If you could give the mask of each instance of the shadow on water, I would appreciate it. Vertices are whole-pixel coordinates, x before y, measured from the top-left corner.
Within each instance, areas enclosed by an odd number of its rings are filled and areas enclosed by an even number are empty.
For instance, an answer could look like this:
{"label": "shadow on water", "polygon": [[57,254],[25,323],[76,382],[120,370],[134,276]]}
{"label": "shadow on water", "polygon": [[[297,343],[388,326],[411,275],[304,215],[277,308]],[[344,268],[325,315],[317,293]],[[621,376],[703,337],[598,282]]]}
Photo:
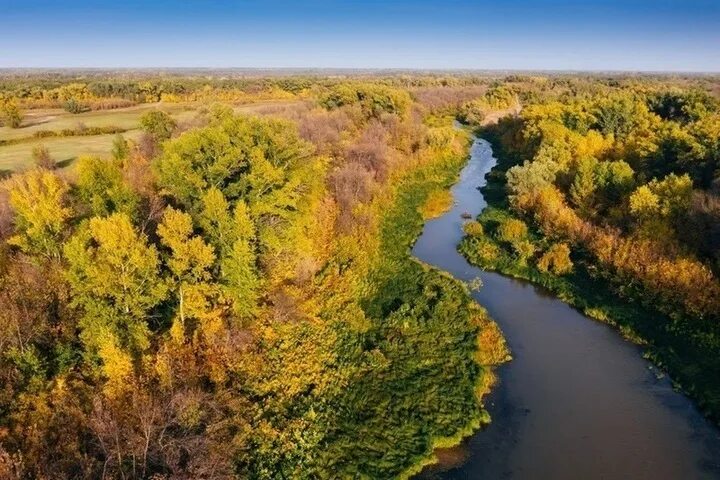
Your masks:
{"label": "shadow on water", "polygon": [[477,138],[472,147],[470,160],[452,190],[455,202],[451,211],[427,223],[412,252],[416,257],[465,281],[480,277],[484,287],[472,294],[501,327],[513,354],[513,360],[498,369],[499,383],[484,401],[493,423],[465,440],[459,447],[438,452],[439,463],[424,470],[419,477],[427,479],[691,479],[720,479],[720,432],[701,415],[690,400],[673,390],[670,380],[656,371],[642,356],[638,347],[626,341],[613,329],[586,317],[541,288],[469,265],[456,249],[462,235],[463,212],[476,217],[486,205],[478,188],[485,184],[485,176],[496,163],[489,142]]}

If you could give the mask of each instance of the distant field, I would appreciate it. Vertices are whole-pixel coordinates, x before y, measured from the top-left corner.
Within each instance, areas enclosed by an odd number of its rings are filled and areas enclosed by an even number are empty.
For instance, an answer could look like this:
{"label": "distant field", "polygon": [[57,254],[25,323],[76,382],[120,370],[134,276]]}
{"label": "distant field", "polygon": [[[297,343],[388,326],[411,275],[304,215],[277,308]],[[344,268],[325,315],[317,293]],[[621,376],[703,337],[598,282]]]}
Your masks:
{"label": "distant field", "polygon": [[[26,112],[22,127],[15,129],[0,126],[0,140],[28,139],[19,143],[0,146],[0,173],[18,170],[30,165],[32,161],[31,153],[34,146],[41,145],[47,147],[53,159],[67,167],[78,156],[87,154],[102,156],[108,156],[111,150],[114,133],[109,135],[31,138],[36,132],[45,130],[58,131],[65,129],[76,129],[81,124],[87,127],[104,127],[113,126],[129,130],[122,135],[129,139],[136,139],[140,136],[139,123],[140,117],[149,110],[160,109],[169,113],[179,122],[191,119],[203,105],[197,104],[145,104],[128,108],[72,114],[60,109],[39,109]],[[251,113],[268,106],[286,106],[297,102],[266,102],[234,106],[235,111]]]}
{"label": "distant field", "polygon": [[[109,155],[115,134],[107,135],[49,138],[0,147],[0,171],[5,172],[18,170],[31,164],[32,160],[31,152],[34,146],[42,144],[47,147],[52,158],[66,167],[78,156],[86,154],[104,156]],[[122,134],[129,139],[137,139],[140,135],[140,131],[136,129]]]}
{"label": "distant field", "polygon": [[161,109],[171,114],[178,120],[191,117],[197,107],[192,105],[164,104],[148,104],[121,109],[87,112],[79,114],[72,114],[60,109],[41,109],[28,111],[23,120],[22,128],[13,129],[6,127],[0,127],[0,139],[12,139],[28,137],[42,130],[58,131],[64,129],[75,129],[80,124],[90,127],[101,127],[114,126],[127,129],[137,128],[141,115],[149,110]]}

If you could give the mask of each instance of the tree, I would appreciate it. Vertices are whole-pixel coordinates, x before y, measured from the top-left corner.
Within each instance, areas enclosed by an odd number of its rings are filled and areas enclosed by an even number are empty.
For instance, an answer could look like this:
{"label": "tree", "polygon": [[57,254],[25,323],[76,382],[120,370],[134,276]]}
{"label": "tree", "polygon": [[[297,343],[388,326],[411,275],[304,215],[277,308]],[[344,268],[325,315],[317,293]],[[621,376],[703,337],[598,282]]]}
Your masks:
{"label": "tree", "polygon": [[688,175],[678,176],[673,173],[660,180],[655,179],[648,183],[637,188],[631,195],[629,200],[631,213],[641,219],[647,219],[654,215],[674,219],[689,208],[692,196],[692,181]]}
{"label": "tree", "polygon": [[559,243],[557,244],[553,244],[542,256],[538,262],[537,265],[540,270],[545,272],[550,271],[557,275],[563,275],[572,271],[573,264],[570,258],[570,249],[566,243]]}
{"label": "tree", "polygon": [[117,161],[120,161],[125,159],[129,156],[130,148],[128,144],[123,135],[118,133],[115,137],[113,141],[111,153],[112,157]]}
{"label": "tree", "polygon": [[242,317],[250,316],[255,310],[258,293],[259,281],[255,266],[255,256],[253,246],[255,238],[255,226],[249,215],[249,210],[244,202],[238,201],[232,215],[230,211],[230,207],[219,189],[211,188],[203,198],[203,208],[199,218],[199,223],[205,232],[210,242],[218,252],[220,272],[220,278],[227,296],[232,300],[235,312]]}
{"label": "tree", "polygon": [[585,158],[578,162],[577,170],[570,189],[570,198],[580,211],[581,215],[587,217],[591,217],[594,212],[595,206],[595,201],[594,194],[597,187],[595,173],[598,161],[592,158]]}
{"label": "tree", "polygon": [[171,274],[170,283],[177,307],[177,313],[172,329],[172,335],[177,341],[184,340],[186,334],[193,332],[186,332],[187,319],[194,319],[202,322],[217,319],[219,311],[212,306],[213,298],[219,293],[212,281],[211,269],[215,260],[213,249],[199,236],[193,234],[192,217],[188,214],[168,207],[158,228],[158,235],[163,245],[171,251],[166,260],[166,264]]}
{"label": "tree", "polygon": [[71,215],[71,210],[67,206],[66,197],[69,187],[62,179],[52,172],[42,169],[35,169],[22,174],[18,174],[12,177],[7,186],[10,198],[10,203],[15,213],[15,234],[8,240],[9,244],[17,246],[26,253],[46,257],[59,257],[62,238],[67,222]]}
{"label": "tree", "polygon": [[13,101],[4,101],[0,107],[0,118],[2,118],[3,124],[11,128],[19,128],[22,123],[22,114],[17,104]]}
{"label": "tree", "polygon": [[646,219],[658,214],[660,210],[660,200],[657,194],[654,193],[650,187],[646,185],[642,185],[633,192],[629,199],[630,212],[638,219]]}
{"label": "tree", "polygon": [[64,247],[64,255],[68,262],[67,277],[72,289],[74,305],[82,308],[83,314],[80,325],[82,331],[80,337],[91,352],[98,355],[102,362],[102,371],[109,380],[108,390],[114,394],[124,389],[123,384],[133,370],[133,359],[149,347],[149,314],[166,296],[167,287],[159,276],[159,257],[155,247],[148,245],[146,237],[137,232],[126,214],[116,213],[106,218],[93,218],[79,229]]}
{"label": "tree", "polygon": [[177,122],[166,112],[158,110],[152,110],[142,115],[140,122],[141,128],[147,133],[152,136],[155,141],[160,142],[169,139],[177,126]]}
{"label": "tree", "polygon": [[139,197],[124,180],[122,171],[117,163],[111,162],[95,157],[86,156],[80,158],[77,163],[77,182],[76,187],[78,197],[89,206],[93,216],[105,216],[117,212],[122,212],[133,218],[137,212],[139,201]]}

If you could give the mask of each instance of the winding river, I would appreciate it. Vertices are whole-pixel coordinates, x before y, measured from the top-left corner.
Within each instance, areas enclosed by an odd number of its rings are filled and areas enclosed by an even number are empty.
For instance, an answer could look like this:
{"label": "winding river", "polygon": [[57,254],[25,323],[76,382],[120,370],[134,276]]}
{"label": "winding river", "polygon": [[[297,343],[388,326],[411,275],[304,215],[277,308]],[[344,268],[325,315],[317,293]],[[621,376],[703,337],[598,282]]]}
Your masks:
{"label": "winding river", "polygon": [[493,422],[455,448],[438,452],[441,462],[422,471],[421,478],[432,479],[682,479],[720,478],[720,431],[704,419],[689,399],[673,390],[670,381],[643,359],[639,347],[626,341],[612,328],[588,318],[538,287],[469,265],[455,249],[462,237],[462,212],[478,215],[486,204],[478,188],[485,184],[485,176],[496,163],[489,142],[478,138],[472,146],[470,159],[452,190],[455,202],[453,209],[442,216],[427,223],[412,251],[416,257],[465,281],[480,277],[484,286],[473,294],[502,329],[512,351],[513,360],[498,369],[499,383],[485,401]]}

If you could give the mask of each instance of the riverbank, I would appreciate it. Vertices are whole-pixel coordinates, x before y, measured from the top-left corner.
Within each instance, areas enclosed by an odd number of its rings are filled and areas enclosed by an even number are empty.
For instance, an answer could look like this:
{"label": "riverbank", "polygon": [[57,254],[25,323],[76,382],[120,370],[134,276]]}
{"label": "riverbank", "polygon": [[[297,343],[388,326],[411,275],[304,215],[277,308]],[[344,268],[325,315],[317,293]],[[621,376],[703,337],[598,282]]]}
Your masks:
{"label": "riverbank", "polygon": [[717,454],[720,449],[720,433],[707,422],[687,398],[675,392],[667,378],[660,378],[634,345],[624,340],[606,324],[592,321],[542,288],[470,265],[456,249],[463,237],[464,216],[478,216],[487,204],[477,187],[485,184],[486,176],[495,165],[492,149],[486,140],[476,139],[471,157],[452,190],[455,203],[452,209],[440,217],[427,222],[412,252],[416,257],[466,283],[480,278],[483,287],[471,293],[500,327],[513,354],[513,360],[497,369],[499,381],[484,402],[493,421],[454,448],[442,452],[442,462],[424,470],[419,477],[428,479],[501,478],[607,479],[620,478],[656,479],[693,478],[720,478]]}
{"label": "riverbank", "polygon": [[[383,218],[381,229],[381,249],[384,259],[380,267],[373,272],[371,283],[378,286],[370,308],[380,318],[384,318],[383,312],[391,309],[389,302],[397,302],[397,298],[402,298],[420,312],[430,300],[433,312],[425,325],[418,325],[419,332],[428,343],[422,348],[442,356],[424,359],[425,362],[439,362],[448,366],[464,364],[464,372],[441,369],[442,378],[432,379],[433,373],[425,365],[423,375],[431,377],[427,385],[433,387],[424,393],[427,398],[436,398],[435,408],[441,411],[442,423],[430,440],[428,448],[417,456],[410,467],[400,474],[398,478],[409,478],[421,471],[424,467],[437,461],[435,454],[436,449],[453,447],[491,421],[490,416],[482,406],[484,396],[489,392],[496,379],[492,369],[508,359],[508,351],[499,328],[488,315],[485,309],[474,301],[466,284],[410,256],[410,249],[420,235],[427,220],[441,216],[452,204],[442,201],[444,208],[437,208],[438,198],[444,199],[466,165],[468,155],[442,158],[409,174],[402,180],[392,207]],[[446,341],[451,338],[445,349],[429,345]]]}
{"label": "riverbank", "polygon": [[[516,163],[502,156],[501,146],[489,135],[494,150],[500,151],[498,163],[491,171],[482,192],[488,206],[477,219],[486,234],[478,237],[466,236],[457,248],[473,264],[485,269],[529,281],[546,289],[558,298],[592,318],[613,326],[627,339],[643,347],[643,356],[653,362],[660,377],[668,373],[675,388],[692,398],[704,414],[716,424],[720,424],[720,379],[706,373],[720,371],[716,352],[707,349],[694,333],[691,319],[673,319],[648,305],[634,300],[632,296],[621,297],[583,251],[574,250],[572,256],[574,267],[570,274],[560,275],[538,269],[537,262],[520,259],[509,243],[498,240],[497,227],[506,220],[518,218],[510,211],[505,192],[505,172]],[[530,225],[528,240],[537,253],[545,251],[554,243]],[[488,248],[496,254],[487,256]]]}

